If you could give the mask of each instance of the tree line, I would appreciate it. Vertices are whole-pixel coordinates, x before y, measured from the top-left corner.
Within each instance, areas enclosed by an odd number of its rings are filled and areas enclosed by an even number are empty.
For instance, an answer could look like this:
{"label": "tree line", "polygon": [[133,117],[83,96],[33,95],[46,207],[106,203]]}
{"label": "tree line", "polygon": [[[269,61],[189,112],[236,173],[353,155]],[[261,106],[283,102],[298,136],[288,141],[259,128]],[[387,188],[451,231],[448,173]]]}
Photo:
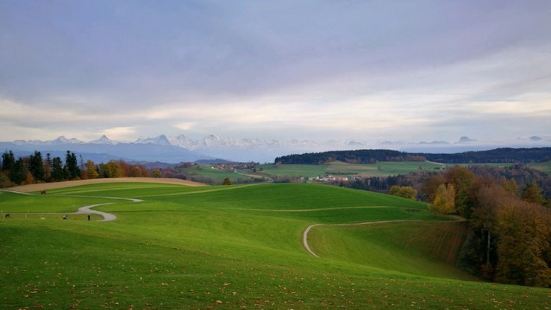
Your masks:
{"label": "tree line", "polygon": [[551,208],[539,184],[545,184],[550,178],[544,174],[536,173],[525,167],[496,168],[464,167],[456,166],[440,172],[424,173],[414,173],[410,175],[381,178],[369,178],[358,184],[388,190],[389,194],[414,199],[420,199],[429,203],[429,209],[435,213],[447,215],[457,215],[467,220],[468,234],[461,251],[458,260],[460,267],[485,279],[498,282],[534,286],[551,287]]}
{"label": "tree line", "polygon": [[373,163],[379,161],[423,161],[428,160],[443,163],[517,163],[540,162],[551,160],[551,147],[543,147],[541,148],[501,148],[484,151],[473,151],[449,154],[417,153],[412,153],[381,149],[332,151],[316,153],[297,154],[282,156],[275,159],[275,164],[322,164],[333,161],[341,161],[351,163]]}
{"label": "tree line", "polygon": [[461,265],[466,269],[487,279],[499,282],[534,286],[551,287],[551,209],[543,206],[546,202],[538,185],[534,183],[529,184],[523,188],[519,188],[513,179],[497,179],[486,176],[478,176],[467,168],[455,166],[442,173],[431,176],[423,185],[433,212],[443,214],[457,214],[468,220],[469,232],[459,259]]}
{"label": "tree line", "polygon": [[41,152],[37,151],[27,157],[18,157],[17,159],[12,151],[6,151],[1,155],[0,187],[6,187],[18,185],[47,182],[56,182],[68,180],[103,178],[130,177],[144,177],[148,176],[157,177],[162,177],[158,169],[148,169],[141,165],[131,164],[125,162],[121,160],[97,164],[90,160],[84,161],[80,157],[80,163],[75,153],[67,151],[64,160],[60,157],[51,157],[49,153],[43,158]]}

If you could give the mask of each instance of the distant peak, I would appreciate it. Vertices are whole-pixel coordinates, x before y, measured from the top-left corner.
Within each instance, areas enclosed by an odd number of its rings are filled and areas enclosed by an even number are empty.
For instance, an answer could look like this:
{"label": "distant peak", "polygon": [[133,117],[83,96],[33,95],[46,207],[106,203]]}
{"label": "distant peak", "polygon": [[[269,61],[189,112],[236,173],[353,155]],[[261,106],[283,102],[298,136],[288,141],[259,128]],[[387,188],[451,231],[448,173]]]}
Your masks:
{"label": "distant peak", "polygon": [[90,143],[97,144],[113,144],[116,143],[104,134],[101,137],[95,140],[90,141]]}

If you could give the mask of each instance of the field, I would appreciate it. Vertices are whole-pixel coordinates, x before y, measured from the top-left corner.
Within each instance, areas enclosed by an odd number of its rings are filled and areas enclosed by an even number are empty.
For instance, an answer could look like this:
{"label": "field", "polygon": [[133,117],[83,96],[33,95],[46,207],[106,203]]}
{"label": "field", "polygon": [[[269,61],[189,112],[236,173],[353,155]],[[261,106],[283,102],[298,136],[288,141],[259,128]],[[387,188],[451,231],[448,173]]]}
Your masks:
{"label": "field", "polygon": [[[465,233],[464,223],[453,218],[432,216],[422,203],[382,194],[314,184],[269,184],[191,187],[171,184],[136,183],[86,185],[50,190],[47,195],[28,195],[0,192],[0,212],[10,213],[11,218],[0,218],[0,308],[96,309],[101,308],[129,309],[232,308],[403,308],[550,309],[551,297],[548,289],[484,283],[456,268],[455,259]],[[82,205],[112,203],[95,208],[118,216],[115,221],[105,222],[69,216],[71,220],[62,220],[59,215],[72,212]],[[318,258],[306,251],[304,241],[315,253]],[[311,228],[305,238],[305,229],[314,224],[321,224]],[[49,216],[32,215],[41,212]]]}
{"label": "field", "polygon": [[[299,178],[297,177],[310,178],[332,176],[351,177],[349,176],[366,177],[382,177],[406,174],[421,171],[439,171],[454,165],[467,166],[478,166],[507,167],[511,165],[507,163],[471,163],[445,164],[427,161],[384,161],[368,164],[357,164],[338,161],[334,161],[326,164],[263,164],[258,166],[255,171],[248,169],[244,169],[232,171],[219,169],[211,165],[206,164],[196,165],[186,168],[180,168],[185,175],[195,180],[213,184],[222,184],[223,178],[229,178],[232,183],[248,183],[269,181],[274,178]],[[529,164],[530,167],[544,172],[551,173],[551,162]]]}
{"label": "field", "polygon": [[551,161],[545,161],[547,162],[533,163],[528,164],[529,167],[534,169],[539,170],[548,174],[551,174]]}
{"label": "field", "polygon": [[208,164],[199,164],[188,167],[182,167],[178,168],[180,172],[184,173],[188,178],[202,182],[214,184],[222,184],[225,178],[229,178],[232,183],[247,183],[252,182],[256,180],[259,181],[263,178],[252,175],[249,175],[245,172],[239,172],[223,170],[218,169]]}
{"label": "field", "polygon": [[402,174],[423,170],[433,171],[441,169],[444,165],[425,161],[380,162],[369,164],[355,164],[336,161],[325,164],[315,165],[287,164],[273,165],[271,164],[261,165],[256,174],[268,176],[289,177],[312,177],[330,175],[352,176],[352,175],[369,177],[372,176],[386,176]]}

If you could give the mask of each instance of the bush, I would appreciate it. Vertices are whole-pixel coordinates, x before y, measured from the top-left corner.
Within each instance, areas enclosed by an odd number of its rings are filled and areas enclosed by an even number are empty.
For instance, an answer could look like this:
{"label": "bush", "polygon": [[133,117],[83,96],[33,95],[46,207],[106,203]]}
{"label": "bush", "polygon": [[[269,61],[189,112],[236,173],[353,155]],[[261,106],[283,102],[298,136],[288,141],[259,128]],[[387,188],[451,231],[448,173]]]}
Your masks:
{"label": "bush", "polygon": [[395,185],[390,188],[389,193],[389,194],[401,197],[415,200],[417,196],[417,192],[413,187],[409,186],[399,186]]}

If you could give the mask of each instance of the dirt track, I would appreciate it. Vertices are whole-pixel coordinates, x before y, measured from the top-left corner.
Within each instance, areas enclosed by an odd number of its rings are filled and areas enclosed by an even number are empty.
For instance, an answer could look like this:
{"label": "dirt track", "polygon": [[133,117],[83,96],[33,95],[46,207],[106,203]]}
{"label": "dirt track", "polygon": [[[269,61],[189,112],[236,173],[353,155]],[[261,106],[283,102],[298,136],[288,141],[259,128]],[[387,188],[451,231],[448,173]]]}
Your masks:
{"label": "dirt track", "polygon": [[138,177],[133,178],[127,177],[122,178],[106,178],[82,180],[68,181],[48,183],[44,183],[24,185],[6,188],[6,190],[26,193],[28,192],[32,192],[62,188],[76,186],[91,184],[106,183],[129,182],[150,183],[156,183],[171,184],[189,186],[204,186],[207,184],[191,181],[172,178],[160,178]]}

